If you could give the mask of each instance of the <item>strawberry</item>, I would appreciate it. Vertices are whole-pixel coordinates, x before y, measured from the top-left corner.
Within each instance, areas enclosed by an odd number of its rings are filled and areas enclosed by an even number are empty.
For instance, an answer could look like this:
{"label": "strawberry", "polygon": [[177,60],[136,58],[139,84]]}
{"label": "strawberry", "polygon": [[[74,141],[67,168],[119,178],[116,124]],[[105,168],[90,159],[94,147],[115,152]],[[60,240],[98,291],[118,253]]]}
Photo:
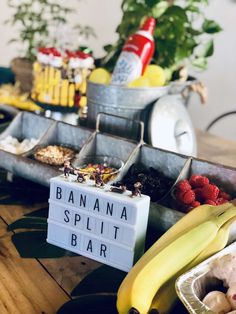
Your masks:
{"label": "strawberry", "polygon": [[211,184],[207,184],[203,186],[202,191],[202,195],[205,200],[209,200],[216,201],[217,198],[219,193],[219,188],[215,185]]}

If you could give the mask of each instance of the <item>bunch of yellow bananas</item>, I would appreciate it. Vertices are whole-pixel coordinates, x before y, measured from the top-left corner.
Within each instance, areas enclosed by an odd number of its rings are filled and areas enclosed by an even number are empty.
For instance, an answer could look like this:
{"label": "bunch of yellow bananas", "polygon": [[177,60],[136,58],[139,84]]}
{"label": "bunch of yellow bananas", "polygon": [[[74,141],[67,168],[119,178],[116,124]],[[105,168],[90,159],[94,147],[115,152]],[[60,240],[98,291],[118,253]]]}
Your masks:
{"label": "bunch of yellow bananas", "polygon": [[142,257],[134,266],[124,279],[118,291],[117,302],[117,307],[119,314],[129,314],[133,313],[146,314],[153,310],[160,314],[168,314],[177,297],[175,291],[175,281],[178,276],[215,253],[223,249],[227,244],[229,236],[229,230],[231,225],[236,219],[236,208],[232,203],[227,203],[219,206],[203,205],[196,208],[186,215],[164,234]]}
{"label": "bunch of yellow bananas", "polygon": [[0,86],[0,103],[2,103],[8,105],[13,106],[19,109],[32,111],[41,110],[43,110],[42,109],[29,99],[29,94],[25,93],[22,94],[20,91],[19,85],[17,82],[15,85],[9,84],[4,84]]}

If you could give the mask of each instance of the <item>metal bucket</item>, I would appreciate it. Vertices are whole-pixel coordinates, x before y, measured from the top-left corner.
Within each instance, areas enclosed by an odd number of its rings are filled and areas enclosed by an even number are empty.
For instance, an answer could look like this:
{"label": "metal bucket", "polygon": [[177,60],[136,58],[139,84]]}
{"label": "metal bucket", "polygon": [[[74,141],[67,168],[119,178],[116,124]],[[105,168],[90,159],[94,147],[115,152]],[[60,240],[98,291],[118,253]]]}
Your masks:
{"label": "metal bucket", "polygon": [[[196,140],[192,123],[186,108],[190,93],[190,86],[197,80],[192,80],[185,82],[173,82],[167,86],[160,87],[138,88],[130,88],[121,86],[97,84],[88,81],[88,88],[87,92],[88,102],[88,113],[87,126],[93,128],[95,127],[96,118],[100,112],[117,116],[103,118],[103,123],[104,127],[102,131],[133,139],[137,133],[137,129],[132,121],[142,121],[144,124],[144,141],[156,147],[160,147],[164,149],[172,150],[176,152],[196,156]],[[116,118],[121,117],[130,119],[130,121],[121,124],[121,121]]]}
{"label": "metal bucket", "polygon": [[89,126],[95,127],[97,115],[101,112],[140,121],[146,122],[148,116],[149,108],[156,100],[163,96],[168,94],[169,86],[146,88],[132,88],[124,87],[113,85],[107,85],[99,84],[88,82],[87,96],[88,100],[88,120]]}

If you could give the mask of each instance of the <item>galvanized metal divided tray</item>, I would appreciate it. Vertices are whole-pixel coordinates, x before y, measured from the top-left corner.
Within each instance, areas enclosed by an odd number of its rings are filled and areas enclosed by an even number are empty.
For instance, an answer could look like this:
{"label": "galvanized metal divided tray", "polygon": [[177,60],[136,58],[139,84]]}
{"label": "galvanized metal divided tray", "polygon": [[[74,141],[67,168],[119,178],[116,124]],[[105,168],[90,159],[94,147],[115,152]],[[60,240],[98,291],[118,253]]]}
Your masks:
{"label": "galvanized metal divided tray", "polygon": [[[117,181],[122,179],[132,164],[139,161],[148,167],[153,167],[166,176],[174,179],[175,183],[167,194],[157,203],[151,203],[150,210],[149,223],[157,230],[162,232],[166,230],[185,214],[170,208],[170,204],[171,194],[175,184],[181,179],[189,177],[192,173],[205,174],[231,194],[235,194],[236,178],[236,170],[231,168],[175,153],[161,149],[151,147],[143,142],[143,123],[136,126],[140,134],[139,139],[133,140],[101,132],[100,117],[98,120],[97,127],[95,131],[78,126],[73,126],[62,122],[58,122],[30,113],[24,112],[17,115],[6,130],[0,135],[0,139],[8,135],[12,135],[20,140],[34,137],[38,139],[38,145],[43,146],[53,144],[69,146],[76,150],[78,160],[83,157],[88,155],[92,155],[96,156],[101,155],[114,156],[119,158],[124,161],[124,166],[118,175],[115,179]],[[17,175],[44,185],[48,187],[50,178],[58,175],[61,173],[58,168],[47,165],[32,158],[35,147],[31,150],[21,155],[15,155],[0,149],[0,167],[5,169]],[[110,117],[110,122],[115,117]]]}

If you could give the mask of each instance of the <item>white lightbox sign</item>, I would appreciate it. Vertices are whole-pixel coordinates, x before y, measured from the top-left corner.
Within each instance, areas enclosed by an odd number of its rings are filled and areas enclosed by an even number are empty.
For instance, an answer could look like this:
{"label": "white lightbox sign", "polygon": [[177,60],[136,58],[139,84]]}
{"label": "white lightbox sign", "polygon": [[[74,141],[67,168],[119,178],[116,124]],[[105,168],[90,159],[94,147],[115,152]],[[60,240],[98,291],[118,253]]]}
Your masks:
{"label": "white lightbox sign", "polygon": [[127,191],[122,194],[115,193],[110,191],[110,186],[106,186],[104,189],[95,187],[93,181],[89,181],[85,183],[70,182],[62,176],[50,179],[50,193],[47,242],[88,257],[103,263],[128,272],[132,267],[133,263],[143,254],[145,241],[149,210],[150,198],[145,195],[131,197],[131,192]]}

